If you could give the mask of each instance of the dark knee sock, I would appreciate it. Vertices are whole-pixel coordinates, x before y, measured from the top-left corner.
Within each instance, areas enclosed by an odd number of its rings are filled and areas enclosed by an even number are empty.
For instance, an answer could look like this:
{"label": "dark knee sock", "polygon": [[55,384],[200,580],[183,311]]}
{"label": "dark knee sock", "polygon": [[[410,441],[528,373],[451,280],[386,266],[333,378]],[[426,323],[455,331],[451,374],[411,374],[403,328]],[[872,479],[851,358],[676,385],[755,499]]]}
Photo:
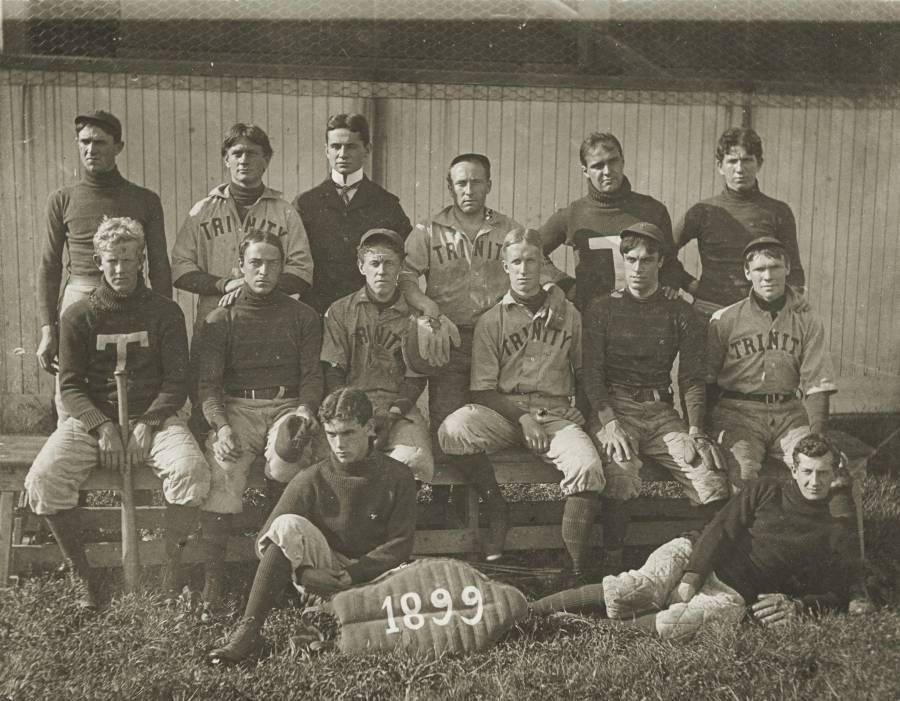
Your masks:
{"label": "dark knee sock", "polygon": [[231,534],[233,518],[233,514],[223,514],[201,511],[200,515],[203,534],[205,560],[207,564],[207,572],[223,572],[229,538]]}
{"label": "dark knee sock", "polygon": [[290,579],[291,573],[291,567],[290,562],[279,547],[271,543],[266,549],[261,559],[256,572],[245,610],[245,617],[253,617],[260,627],[273,606],[274,607]]}
{"label": "dark knee sock", "polygon": [[581,572],[586,569],[592,543],[593,527],[599,508],[598,495],[594,492],[582,492],[569,496],[566,500],[562,520],[562,538],[572,560],[573,570]]}
{"label": "dark knee sock", "polygon": [[89,571],[89,567],[81,539],[80,512],[78,508],[60,511],[56,514],[45,516],[46,521],[57,543],[64,558],[70,562],[73,570],[78,576],[87,577]]}
{"label": "dark knee sock", "polygon": [[604,597],[602,584],[591,584],[584,586],[566,590],[546,596],[532,603],[531,610],[538,614],[547,614],[558,611],[566,611],[570,612],[604,608]]}
{"label": "dark knee sock", "polygon": [[453,456],[453,464],[462,472],[466,480],[474,486],[479,495],[486,500],[496,498],[501,496],[493,465],[485,454],[480,454]]}
{"label": "dark knee sock", "polygon": [[630,519],[630,502],[626,501],[603,498],[602,503],[602,510],[601,521],[603,528],[603,545],[605,550],[616,551],[623,549]]}

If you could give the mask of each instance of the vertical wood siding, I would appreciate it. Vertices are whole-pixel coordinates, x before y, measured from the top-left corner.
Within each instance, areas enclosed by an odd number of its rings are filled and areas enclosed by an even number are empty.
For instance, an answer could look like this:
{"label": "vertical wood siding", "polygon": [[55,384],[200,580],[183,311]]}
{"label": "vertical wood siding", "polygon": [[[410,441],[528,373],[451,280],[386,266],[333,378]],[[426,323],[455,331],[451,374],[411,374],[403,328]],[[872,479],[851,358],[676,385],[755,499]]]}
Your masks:
{"label": "vertical wood siding", "polygon": [[[624,144],[627,174],[634,188],[663,200],[676,221],[693,202],[716,193],[720,186],[714,163],[715,140],[724,128],[740,122],[741,94],[728,94],[434,85],[0,70],[0,253],[0,395],[50,395],[52,378],[39,371],[33,355],[38,336],[35,286],[48,194],[79,177],[72,120],[79,111],[101,108],[113,110],[123,121],[126,145],[118,163],[124,176],[161,194],[170,249],[180,222],[192,205],[225,177],[219,150],[224,130],[237,121],[254,121],[267,131],[276,150],[266,180],[289,199],[327,177],[323,128],[329,113],[359,110],[372,118],[376,168],[368,171],[398,196],[411,219],[420,220],[449,203],[444,177],[451,157],[465,151],[484,152],[493,162],[493,190],[488,203],[535,228],[556,210],[586,192],[576,151],[584,135],[593,130],[613,131]],[[764,192],[790,203],[797,217],[801,250],[814,305],[825,317],[834,359],[840,375],[898,375],[900,337],[898,262],[900,255],[900,160],[900,118],[895,104],[863,104],[839,98],[762,96],[753,97],[753,125],[762,136],[766,157],[760,180]],[[192,295],[177,293],[190,326],[193,322]],[[697,253],[691,246],[681,254],[689,269],[697,271]],[[557,265],[572,269],[567,250],[556,252]]]}

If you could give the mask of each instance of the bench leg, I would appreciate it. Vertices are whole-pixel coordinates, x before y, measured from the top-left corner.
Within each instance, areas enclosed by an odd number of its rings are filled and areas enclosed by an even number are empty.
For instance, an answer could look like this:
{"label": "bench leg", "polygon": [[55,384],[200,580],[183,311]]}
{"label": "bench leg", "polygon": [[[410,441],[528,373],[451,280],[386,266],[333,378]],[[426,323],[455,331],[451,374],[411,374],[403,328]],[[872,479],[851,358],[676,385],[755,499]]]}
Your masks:
{"label": "bench leg", "polygon": [[7,587],[11,568],[15,505],[16,507],[15,492],[8,491],[0,493],[0,588]]}

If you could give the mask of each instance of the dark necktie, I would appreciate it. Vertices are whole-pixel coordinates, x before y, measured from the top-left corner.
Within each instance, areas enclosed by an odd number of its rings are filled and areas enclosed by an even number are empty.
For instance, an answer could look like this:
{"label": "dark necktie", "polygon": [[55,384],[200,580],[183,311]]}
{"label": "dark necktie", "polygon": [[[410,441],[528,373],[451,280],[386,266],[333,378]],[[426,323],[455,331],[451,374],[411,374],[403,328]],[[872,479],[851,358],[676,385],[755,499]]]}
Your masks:
{"label": "dark necktie", "polygon": [[349,185],[340,185],[335,183],[339,195],[346,206],[349,206],[351,200],[350,193],[357,189],[362,181],[360,180],[353,184]]}

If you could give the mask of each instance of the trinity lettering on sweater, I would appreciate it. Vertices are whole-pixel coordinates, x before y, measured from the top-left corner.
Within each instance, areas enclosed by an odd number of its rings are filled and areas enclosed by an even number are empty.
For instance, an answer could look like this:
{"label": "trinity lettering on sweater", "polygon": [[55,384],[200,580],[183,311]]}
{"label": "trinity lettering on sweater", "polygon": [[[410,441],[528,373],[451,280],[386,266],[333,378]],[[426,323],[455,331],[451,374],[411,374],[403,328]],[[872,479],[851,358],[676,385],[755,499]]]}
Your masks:
{"label": "trinity lettering on sweater", "polygon": [[812,311],[797,312],[794,308],[797,302],[796,294],[788,287],[786,303],[773,320],[771,312],[762,310],[751,293],[742,301],[715,312],[709,324],[707,381],[716,382],[723,389],[749,394],[789,394],[801,389],[805,395],[836,391],[835,378],[821,319]]}
{"label": "trinity lettering on sweater", "polygon": [[553,396],[570,397],[575,394],[575,373],[580,370],[582,362],[581,316],[572,303],[566,302],[564,327],[557,331],[546,326],[547,310],[542,308],[534,314],[525,306],[514,300],[508,291],[500,302],[484,313],[476,323],[473,344],[470,389],[474,391],[495,390],[505,394],[540,393]]}
{"label": "trinity lettering on sweater", "polygon": [[406,240],[406,256],[404,275],[416,281],[420,275],[425,275],[427,283],[425,293],[438,305],[442,313],[457,325],[472,326],[480,315],[496,303],[509,288],[508,277],[502,266],[502,246],[506,233],[522,226],[502,213],[487,209],[484,224],[473,239],[460,229],[453,214],[453,207],[449,206],[435,215],[430,222],[417,225]]}
{"label": "trinity lettering on sweater", "polygon": [[[299,216],[290,204],[281,198],[281,193],[267,187],[258,200],[248,208],[243,223],[226,183],[215,187],[208,195],[193,206],[178,232],[172,252],[173,278],[183,289],[199,294],[197,318],[202,319],[215,307],[224,290],[224,280],[240,277],[238,246],[247,230],[261,230],[279,235],[286,255],[282,275],[292,275],[310,285],[313,278],[313,263],[305,230]],[[180,279],[187,274],[200,272],[206,276],[190,275],[191,283],[187,285]]]}
{"label": "trinity lettering on sweater", "polygon": [[415,482],[407,466],[372,449],[363,461],[346,465],[340,463],[332,456],[300,472],[288,485],[260,532],[264,534],[275,519],[284,514],[294,514],[306,517],[323,533],[331,549],[357,561],[346,567],[354,583],[368,581],[407,560],[412,551],[417,511]]}

